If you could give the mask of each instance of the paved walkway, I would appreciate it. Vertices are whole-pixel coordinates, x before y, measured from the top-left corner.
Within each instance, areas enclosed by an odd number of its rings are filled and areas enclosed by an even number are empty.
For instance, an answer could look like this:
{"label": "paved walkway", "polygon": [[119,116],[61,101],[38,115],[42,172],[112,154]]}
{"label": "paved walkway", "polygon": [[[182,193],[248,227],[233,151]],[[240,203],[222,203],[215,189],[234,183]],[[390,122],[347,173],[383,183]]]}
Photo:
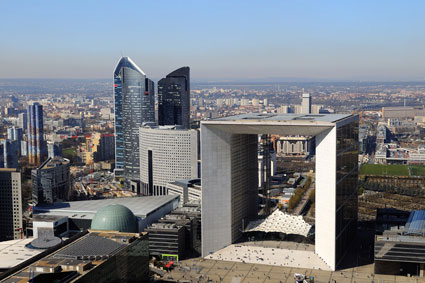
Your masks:
{"label": "paved walkway", "polygon": [[233,261],[247,263],[262,264],[278,266],[282,266],[302,268],[308,268],[322,270],[330,270],[330,267],[316,254],[310,250],[282,249],[267,247],[260,247],[237,244],[232,244],[206,257],[206,259],[211,259]]}
{"label": "paved walkway", "polygon": [[402,276],[384,275],[373,274],[373,264],[336,271],[327,271],[266,265],[214,260],[196,258],[187,260],[180,261],[178,266],[173,271],[166,274],[162,279],[166,282],[212,282],[249,283],[260,282],[267,283],[271,282],[290,283],[294,283],[294,273],[301,273],[308,277],[313,276],[315,283],[380,283],[425,283],[425,278],[411,278]]}

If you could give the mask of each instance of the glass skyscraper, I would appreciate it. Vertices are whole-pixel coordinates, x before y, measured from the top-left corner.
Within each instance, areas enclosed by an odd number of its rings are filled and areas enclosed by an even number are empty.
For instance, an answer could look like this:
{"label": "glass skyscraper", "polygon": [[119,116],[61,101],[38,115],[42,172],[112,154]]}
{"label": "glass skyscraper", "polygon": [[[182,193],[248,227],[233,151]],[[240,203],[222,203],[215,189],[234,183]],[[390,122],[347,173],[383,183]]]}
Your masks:
{"label": "glass skyscraper", "polygon": [[182,125],[186,130],[190,128],[190,67],[182,67],[172,72],[158,82],[158,125]]}
{"label": "glass skyscraper", "polygon": [[139,127],[145,122],[155,122],[154,93],[154,84],[138,66],[128,57],[122,57],[114,71],[114,89],[115,111],[115,141],[116,145],[115,154],[116,162],[115,177],[123,177],[128,181],[139,181],[140,176],[139,167]]}
{"label": "glass skyscraper", "polygon": [[27,114],[28,118],[28,150],[29,164],[34,165],[41,165],[42,162],[46,154],[44,138],[43,125],[43,106],[37,103],[33,103],[35,104],[28,106]]}

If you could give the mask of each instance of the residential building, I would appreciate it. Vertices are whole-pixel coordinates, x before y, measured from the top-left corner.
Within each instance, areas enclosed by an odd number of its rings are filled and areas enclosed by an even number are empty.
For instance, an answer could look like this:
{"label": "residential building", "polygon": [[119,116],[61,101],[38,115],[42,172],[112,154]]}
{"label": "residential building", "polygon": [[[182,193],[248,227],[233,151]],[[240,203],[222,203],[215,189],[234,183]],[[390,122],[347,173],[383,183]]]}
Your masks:
{"label": "residential building", "polygon": [[281,156],[307,156],[314,152],[314,140],[312,137],[304,136],[281,136],[276,142],[276,146],[277,154]]}
{"label": "residential building", "polygon": [[405,119],[409,118],[410,119],[414,119],[415,116],[425,116],[425,109],[422,107],[418,107],[414,106],[416,107],[383,107],[382,110],[382,115],[384,119],[396,118],[401,119]]}

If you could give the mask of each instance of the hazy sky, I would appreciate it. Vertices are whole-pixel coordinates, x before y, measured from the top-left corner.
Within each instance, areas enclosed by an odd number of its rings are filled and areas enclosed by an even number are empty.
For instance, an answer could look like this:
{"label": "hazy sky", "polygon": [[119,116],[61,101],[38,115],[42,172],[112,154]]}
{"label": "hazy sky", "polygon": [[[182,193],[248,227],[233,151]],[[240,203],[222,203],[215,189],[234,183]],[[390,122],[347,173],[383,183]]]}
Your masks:
{"label": "hazy sky", "polygon": [[5,0],[0,2],[0,78],[110,78],[117,62],[122,54],[131,57],[149,77],[158,78],[181,66],[187,65],[191,67],[192,78],[197,79],[279,78],[301,78],[355,80],[425,80],[425,1],[354,1],[299,1],[233,0],[189,1],[181,0],[123,1],[81,1],[73,0],[35,1]]}

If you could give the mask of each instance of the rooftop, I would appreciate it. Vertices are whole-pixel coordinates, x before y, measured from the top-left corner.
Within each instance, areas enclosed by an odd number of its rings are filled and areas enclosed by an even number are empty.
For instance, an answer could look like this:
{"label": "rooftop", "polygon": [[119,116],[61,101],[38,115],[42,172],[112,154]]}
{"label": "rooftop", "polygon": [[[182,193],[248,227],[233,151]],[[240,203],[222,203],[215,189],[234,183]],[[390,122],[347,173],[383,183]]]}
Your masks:
{"label": "rooftop", "polygon": [[359,117],[358,115],[343,114],[287,114],[265,113],[249,113],[238,115],[203,121],[201,122],[201,126],[212,128],[216,128],[221,131],[227,132],[233,134],[267,134],[290,135],[294,135],[315,136],[323,132],[336,126],[341,126],[347,123],[358,121]]}
{"label": "rooftop", "polygon": [[54,168],[54,167],[65,164],[70,164],[70,160],[59,156],[57,156],[53,158],[49,158],[44,162],[41,165],[38,169]]}
{"label": "rooftop", "polygon": [[[7,277],[1,282],[27,282],[30,275],[34,277],[34,282],[53,282],[53,280],[48,280],[48,276],[67,276],[69,271],[75,272],[74,279],[79,276],[83,275],[92,270],[92,266],[97,266],[103,263],[110,257],[119,252],[130,244],[134,240],[138,238],[146,239],[146,233],[119,233],[112,231],[101,231],[89,230],[89,232],[64,247],[62,247],[40,259],[30,263],[21,269],[13,273]],[[59,282],[70,282],[65,280]]]}
{"label": "rooftop", "polygon": [[8,269],[13,267],[39,254],[45,250],[38,249],[31,249],[26,247],[34,238],[28,238],[26,239],[4,241],[0,242],[0,269]]}
{"label": "rooftop", "polygon": [[249,113],[245,114],[226,117],[205,121],[202,122],[207,124],[225,121],[235,121],[248,123],[252,121],[267,121],[282,122],[303,123],[306,121],[316,122],[333,123],[351,116],[353,115],[348,114],[288,114],[266,113]]}
{"label": "rooftop", "polygon": [[34,214],[57,215],[67,216],[73,218],[92,219],[98,210],[109,205],[120,204],[125,206],[131,210],[137,217],[145,218],[157,209],[175,200],[180,196],[176,195],[166,195],[164,196],[149,196],[125,198],[106,199],[96,200],[91,200],[55,203],[51,205],[41,206],[37,206],[33,208]]}

